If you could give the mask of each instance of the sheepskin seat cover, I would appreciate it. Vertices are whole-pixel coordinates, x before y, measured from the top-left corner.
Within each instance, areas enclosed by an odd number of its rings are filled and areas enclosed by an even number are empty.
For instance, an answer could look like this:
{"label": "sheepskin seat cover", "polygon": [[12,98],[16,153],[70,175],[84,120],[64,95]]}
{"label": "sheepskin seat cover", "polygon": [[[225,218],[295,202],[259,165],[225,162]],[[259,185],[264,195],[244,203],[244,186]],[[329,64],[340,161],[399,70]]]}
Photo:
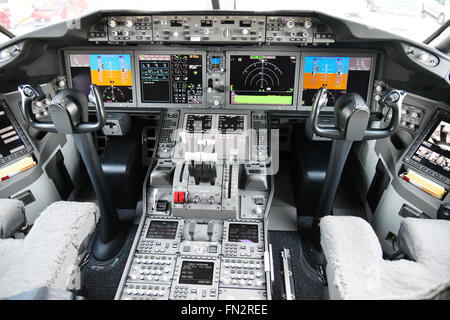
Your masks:
{"label": "sheepskin seat cover", "polygon": [[24,239],[0,239],[0,298],[6,298],[35,288],[46,287],[65,290],[74,266],[77,262],[80,247],[83,243],[93,232],[98,221],[98,207],[92,203],[69,202],[61,201],[52,204],[44,210],[35,222],[31,230]]}
{"label": "sheepskin seat cover", "polygon": [[404,259],[393,261],[383,260],[381,246],[375,233],[370,224],[361,218],[349,216],[326,216],[320,221],[321,243],[327,263],[326,271],[328,280],[329,299],[418,299],[434,288],[450,280],[450,251],[448,247],[450,240],[450,221],[412,218],[407,218],[402,221],[399,234],[402,247],[414,261]]}

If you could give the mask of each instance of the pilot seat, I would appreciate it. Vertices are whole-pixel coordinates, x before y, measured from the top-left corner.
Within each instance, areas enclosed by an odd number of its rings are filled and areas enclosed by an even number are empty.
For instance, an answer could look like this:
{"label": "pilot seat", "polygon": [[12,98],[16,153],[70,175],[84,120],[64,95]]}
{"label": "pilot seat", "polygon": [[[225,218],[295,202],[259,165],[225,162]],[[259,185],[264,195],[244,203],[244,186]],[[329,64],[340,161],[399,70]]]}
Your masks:
{"label": "pilot seat", "polygon": [[99,219],[99,208],[93,203],[88,203],[64,201],[56,202],[47,207],[36,220],[28,234],[22,239],[10,238],[13,234],[20,230],[25,224],[24,205],[19,200],[11,199],[0,199],[0,299],[10,298],[19,299],[22,294],[41,288],[58,292],[56,299],[68,298],[67,291],[80,289],[80,278],[79,265]]}

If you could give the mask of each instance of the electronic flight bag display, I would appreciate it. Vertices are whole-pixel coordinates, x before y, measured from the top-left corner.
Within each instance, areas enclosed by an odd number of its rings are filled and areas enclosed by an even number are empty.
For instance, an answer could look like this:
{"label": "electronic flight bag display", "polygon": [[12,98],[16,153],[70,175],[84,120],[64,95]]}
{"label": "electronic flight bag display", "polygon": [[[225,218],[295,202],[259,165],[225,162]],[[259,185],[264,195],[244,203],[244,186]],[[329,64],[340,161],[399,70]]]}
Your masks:
{"label": "electronic flight bag display", "polygon": [[272,105],[291,106],[294,102],[295,74],[297,58],[295,55],[264,55],[230,55],[230,104],[235,105]]}
{"label": "electronic flight bag display", "polygon": [[70,54],[69,58],[70,68],[70,72],[72,80],[72,87],[79,90],[88,96],[91,84],[96,84],[99,88],[102,94],[105,103],[133,103],[133,85],[131,61],[131,54]]}
{"label": "electronic flight bag display", "polygon": [[304,56],[303,79],[302,105],[307,106],[312,106],[313,98],[319,88],[324,87],[327,89],[328,99],[327,106],[334,106],[337,99],[342,95],[353,92],[359,94],[365,100],[367,100],[371,74],[374,62],[372,57],[324,56]]}

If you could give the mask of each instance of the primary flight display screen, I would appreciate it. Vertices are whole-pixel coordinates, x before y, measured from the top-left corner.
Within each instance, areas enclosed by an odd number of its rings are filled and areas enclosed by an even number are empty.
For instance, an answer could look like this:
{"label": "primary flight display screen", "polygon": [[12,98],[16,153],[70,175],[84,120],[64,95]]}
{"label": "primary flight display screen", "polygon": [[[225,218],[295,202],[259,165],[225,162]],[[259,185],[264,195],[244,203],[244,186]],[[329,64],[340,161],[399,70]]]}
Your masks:
{"label": "primary flight display screen", "polygon": [[131,61],[131,54],[72,54],[69,56],[70,72],[72,80],[72,87],[79,90],[88,96],[91,84],[96,84],[99,88],[103,96],[104,103],[133,103],[133,85]]}
{"label": "primary flight display screen", "polygon": [[288,55],[230,55],[230,104],[239,105],[293,105],[294,99],[295,75],[297,57]]}
{"label": "primary flight display screen", "polygon": [[364,100],[367,100],[370,79],[373,62],[371,57],[349,57],[341,56],[337,57],[325,56],[306,56],[304,62],[302,105],[307,106],[312,106],[313,97],[319,88],[324,87],[327,89],[328,99],[327,106],[334,106],[337,99],[342,95],[352,92],[360,94]]}
{"label": "primary flight display screen", "polygon": [[140,54],[139,60],[141,91],[141,101],[144,103],[165,103],[188,104],[203,104],[203,70],[202,55],[194,54]]}

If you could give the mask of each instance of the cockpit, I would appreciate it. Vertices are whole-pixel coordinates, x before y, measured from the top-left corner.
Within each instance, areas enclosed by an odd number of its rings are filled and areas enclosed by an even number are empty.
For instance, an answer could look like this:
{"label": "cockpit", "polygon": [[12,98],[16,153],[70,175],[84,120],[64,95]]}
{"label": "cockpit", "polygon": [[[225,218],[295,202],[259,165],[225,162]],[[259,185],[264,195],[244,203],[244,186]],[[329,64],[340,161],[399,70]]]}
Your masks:
{"label": "cockpit", "polygon": [[[450,283],[450,68],[448,22],[425,4],[420,11],[439,28],[425,43],[321,11],[293,10],[276,11],[220,10],[220,1],[213,1],[211,10],[96,10],[72,19],[65,16],[76,6],[84,8],[83,2],[63,1],[64,21],[27,32],[0,44],[0,299],[117,300],[246,300],[381,299],[448,299]],[[388,12],[390,2],[367,1],[369,12]],[[35,6],[33,15],[45,20],[42,7]]]}

